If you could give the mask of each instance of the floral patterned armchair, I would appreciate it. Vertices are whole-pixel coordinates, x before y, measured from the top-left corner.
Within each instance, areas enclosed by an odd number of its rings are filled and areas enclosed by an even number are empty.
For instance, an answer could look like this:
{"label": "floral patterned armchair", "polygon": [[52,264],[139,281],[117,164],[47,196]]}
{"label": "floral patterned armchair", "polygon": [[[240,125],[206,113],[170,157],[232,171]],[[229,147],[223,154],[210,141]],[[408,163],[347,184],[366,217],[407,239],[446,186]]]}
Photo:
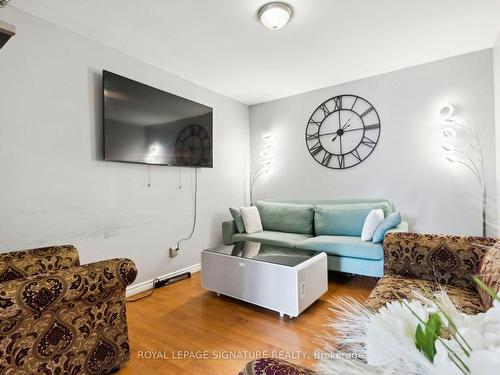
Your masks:
{"label": "floral patterned armchair", "polygon": [[479,276],[490,287],[497,290],[500,277],[500,270],[497,265],[499,252],[497,243],[497,239],[480,237],[427,234],[409,233],[390,233],[385,236],[384,243],[384,277],[380,279],[365,304],[373,309],[377,310],[388,302],[395,299],[395,292],[403,298],[410,298],[414,289],[422,289],[423,285],[432,290],[444,290],[455,304],[458,309],[467,314],[476,314],[488,310],[492,304],[492,300],[474,283],[473,276]]}
{"label": "floral patterned armchair", "polygon": [[66,245],[0,254],[0,373],[16,375],[47,374],[105,374],[116,370],[130,358],[125,306],[125,288],[134,281],[137,273],[134,263],[127,259],[114,259],[80,266],[77,249],[70,245]]}
{"label": "floral patterned armchair", "polygon": [[[425,285],[432,290],[442,289],[446,291],[459,310],[467,314],[475,314],[486,311],[491,307],[493,302],[491,297],[475,284],[472,277],[478,275],[486,285],[498,293],[500,289],[500,243],[497,239],[491,238],[411,233],[390,233],[384,237],[384,277],[380,279],[365,303],[367,307],[377,310],[388,302],[395,299],[394,291],[404,298],[411,298],[413,290],[418,289]],[[317,375],[313,371],[281,360],[269,358],[263,358],[248,363],[238,375]]]}

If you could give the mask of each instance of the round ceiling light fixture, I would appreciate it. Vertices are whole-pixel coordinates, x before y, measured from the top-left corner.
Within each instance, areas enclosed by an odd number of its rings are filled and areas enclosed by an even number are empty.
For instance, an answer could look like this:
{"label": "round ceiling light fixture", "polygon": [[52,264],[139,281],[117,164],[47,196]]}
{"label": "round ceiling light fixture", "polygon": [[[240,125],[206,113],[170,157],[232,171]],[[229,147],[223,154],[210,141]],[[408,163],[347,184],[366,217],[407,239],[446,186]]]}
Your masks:
{"label": "round ceiling light fixture", "polygon": [[267,28],[271,30],[276,30],[280,29],[286,25],[292,17],[293,11],[292,7],[286,3],[280,2],[273,2],[263,5],[258,11],[258,17],[262,24]]}

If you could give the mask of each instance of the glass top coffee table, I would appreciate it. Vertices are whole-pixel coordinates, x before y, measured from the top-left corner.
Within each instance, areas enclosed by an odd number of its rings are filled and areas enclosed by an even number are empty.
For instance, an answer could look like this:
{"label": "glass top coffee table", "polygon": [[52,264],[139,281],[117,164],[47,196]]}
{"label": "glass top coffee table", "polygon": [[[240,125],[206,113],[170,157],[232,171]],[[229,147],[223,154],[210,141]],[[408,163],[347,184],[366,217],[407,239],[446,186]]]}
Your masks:
{"label": "glass top coffee table", "polygon": [[325,293],[328,289],[327,266],[327,257],[325,253],[312,251],[295,249],[252,242],[240,242],[233,245],[213,248],[204,250],[201,257],[202,286],[206,289],[279,312],[282,318],[286,313],[290,318],[296,317]]}

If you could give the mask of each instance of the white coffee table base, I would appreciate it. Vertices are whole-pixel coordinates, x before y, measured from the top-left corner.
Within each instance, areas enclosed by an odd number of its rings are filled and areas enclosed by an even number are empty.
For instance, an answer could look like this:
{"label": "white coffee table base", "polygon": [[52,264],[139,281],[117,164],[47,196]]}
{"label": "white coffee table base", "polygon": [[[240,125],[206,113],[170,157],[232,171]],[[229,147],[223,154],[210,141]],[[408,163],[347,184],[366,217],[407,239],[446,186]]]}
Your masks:
{"label": "white coffee table base", "polygon": [[238,299],[273,310],[279,313],[282,319],[286,313],[290,318],[296,317],[328,290],[327,257],[325,253],[320,253],[293,267],[223,254],[215,252],[203,251],[201,260],[202,278],[202,286],[211,291]]}

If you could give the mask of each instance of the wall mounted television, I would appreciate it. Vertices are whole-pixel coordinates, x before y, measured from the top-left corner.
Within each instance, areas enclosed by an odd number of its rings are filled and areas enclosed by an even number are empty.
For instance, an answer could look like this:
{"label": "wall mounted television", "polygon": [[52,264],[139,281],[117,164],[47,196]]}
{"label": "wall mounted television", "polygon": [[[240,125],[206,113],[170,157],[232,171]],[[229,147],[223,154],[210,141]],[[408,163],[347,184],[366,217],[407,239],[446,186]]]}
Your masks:
{"label": "wall mounted television", "polygon": [[159,165],[201,167],[213,168],[213,109],[209,107],[107,71],[103,71],[104,123],[104,160]]}

